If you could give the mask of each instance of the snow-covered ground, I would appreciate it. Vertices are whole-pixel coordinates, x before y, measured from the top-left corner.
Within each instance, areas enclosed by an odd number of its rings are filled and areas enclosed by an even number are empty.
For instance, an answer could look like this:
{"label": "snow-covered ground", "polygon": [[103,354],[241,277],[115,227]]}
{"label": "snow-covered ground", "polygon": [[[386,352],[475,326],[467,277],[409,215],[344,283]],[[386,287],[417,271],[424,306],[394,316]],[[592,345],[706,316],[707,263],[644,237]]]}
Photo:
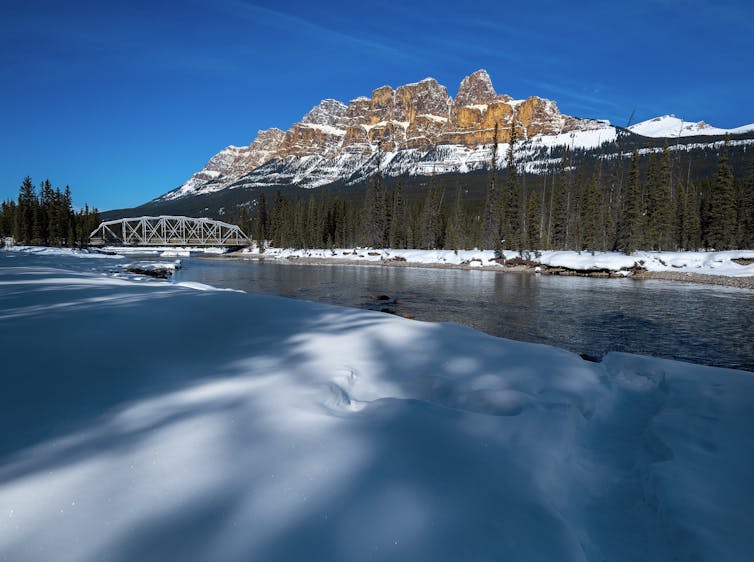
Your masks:
{"label": "snow-covered ground", "polygon": [[2,358],[0,409],[0,560],[43,561],[449,560],[696,560],[741,561],[754,553],[754,448],[754,374],[616,353],[595,364],[556,348],[499,339],[457,325],[424,323],[373,312],[176,284],[109,273],[106,259],[86,260],[77,255],[34,255],[28,252],[0,252],[0,350]]}
{"label": "snow-covered ground", "polygon": [[219,247],[177,247],[173,246],[157,247],[131,247],[114,246],[101,248],[103,252],[114,253],[122,255],[135,255],[144,256],[148,255],[164,257],[189,257],[192,255],[219,255],[227,253],[227,249]]}
{"label": "snow-covered ground", "polygon": [[[754,249],[718,252],[636,252],[630,255],[614,252],[594,252],[559,251],[525,252],[529,260],[542,265],[585,271],[604,270],[616,272],[627,272],[636,266],[654,272],[669,271],[739,277],[754,276],[754,264],[743,265],[731,260],[738,259],[754,259]],[[415,264],[466,265],[473,267],[488,266],[492,267],[501,266],[495,260],[495,252],[482,250],[411,250],[352,248],[328,249],[297,249],[267,248],[263,253],[255,246],[245,251],[249,256],[284,259],[311,258],[374,262],[397,260]],[[503,253],[508,260],[519,256],[518,252],[507,250]]]}

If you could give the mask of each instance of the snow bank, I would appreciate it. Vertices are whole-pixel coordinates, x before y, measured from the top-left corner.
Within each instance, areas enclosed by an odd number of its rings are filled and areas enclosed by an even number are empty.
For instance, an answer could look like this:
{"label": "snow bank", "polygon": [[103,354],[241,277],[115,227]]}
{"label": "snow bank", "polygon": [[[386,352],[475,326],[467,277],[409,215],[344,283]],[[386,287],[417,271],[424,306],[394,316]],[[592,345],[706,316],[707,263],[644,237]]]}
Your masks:
{"label": "snow bank", "polygon": [[141,255],[152,255],[164,257],[187,257],[198,254],[215,254],[217,255],[227,253],[228,249],[219,247],[174,247],[170,246],[160,247],[129,247],[114,246],[103,248],[103,251],[114,252],[124,255],[130,255],[134,254]]}
{"label": "snow bank", "polygon": [[495,253],[491,251],[479,250],[408,250],[356,248],[314,249],[268,248],[261,254],[256,246],[244,250],[244,254],[254,257],[270,258],[294,260],[300,258],[309,258],[335,260],[376,262],[391,261],[404,261],[419,264],[443,264],[460,265],[475,262],[486,265],[494,265]]}
{"label": "snow bank", "polygon": [[[627,272],[635,267],[653,271],[673,271],[737,277],[754,276],[754,264],[744,265],[734,262],[734,259],[754,259],[754,249],[718,252],[636,252],[630,255],[616,252],[594,252],[561,251],[525,252],[529,260],[535,264],[581,271],[598,271]],[[495,261],[495,252],[487,250],[415,250],[352,248],[324,249],[296,249],[268,248],[261,254],[256,246],[244,251],[246,255],[253,257],[295,260],[301,258],[372,262],[399,261],[416,264],[438,264],[503,267]],[[503,253],[508,260],[519,256],[518,252],[507,250]]]}
{"label": "snow bank", "polygon": [[[106,252],[93,249],[57,248],[53,247],[31,246],[14,246],[0,250],[0,251],[9,253],[6,255],[18,254],[44,256],[59,256],[85,258],[122,258],[122,252],[117,252],[117,247],[112,251]],[[117,255],[112,254],[117,253]]]}
{"label": "snow bank", "polygon": [[754,451],[750,446],[754,415],[754,376],[748,373],[612,353],[602,363],[591,363],[563,350],[494,338],[457,325],[421,323],[378,313],[254,295],[193,289],[156,281],[134,282],[70,265],[68,271],[54,267],[54,259],[0,253],[0,349],[3,359],[0,453],[0,559],[32,561],[241,560],[688,560],[745,560],[753,553]]}

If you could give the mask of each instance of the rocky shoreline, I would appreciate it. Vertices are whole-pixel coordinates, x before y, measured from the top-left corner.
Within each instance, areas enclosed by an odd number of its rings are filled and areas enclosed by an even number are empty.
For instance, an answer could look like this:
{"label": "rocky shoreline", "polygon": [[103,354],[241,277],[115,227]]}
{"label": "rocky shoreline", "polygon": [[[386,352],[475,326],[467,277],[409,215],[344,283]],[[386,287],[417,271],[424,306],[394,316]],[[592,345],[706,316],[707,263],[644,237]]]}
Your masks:
{"label": "rocky shoreline", "polygon": [[439,263],[422,263],[394,259],[375,261],[369,261],[353,259],[291,256],[283,258],[234,253],[225,255],[230,258],[252,260],[269,260],[279,262],[303,264],[338,265],[350,265],[380,267],[406,267],[432,269],[452,269],[492,271],[502,273],[517,273],[547,275],[573,276],[643,280],[660,280],[689,283],[704,284],[754,290],[754,276],[744,277],[735,277],[688,272],[654,272],[638,269],[617,271],[601,270],[578,270],[559,267],[550,267],[537,264],[495,265],[482,265]]}
{"label": "rocky shoreline", "polygon": [[683,272],[653,272],[641,271],[631,276],[635,279],[654,279],[690,283],[706,284],[754,290],[754,277],[735,277]]}

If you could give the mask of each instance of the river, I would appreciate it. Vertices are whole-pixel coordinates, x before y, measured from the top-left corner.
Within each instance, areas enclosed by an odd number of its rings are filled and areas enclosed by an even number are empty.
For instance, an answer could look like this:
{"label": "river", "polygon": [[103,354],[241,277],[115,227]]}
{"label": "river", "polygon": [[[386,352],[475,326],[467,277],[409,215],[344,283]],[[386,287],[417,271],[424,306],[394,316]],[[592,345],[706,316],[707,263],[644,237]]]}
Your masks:
{"label": "river", "polygon": [[[352,307],[391,311],[427,321],[457,322],[499,337],[553,345],[598,359],[609,351],[621,351],[754,371],[754,294],[751,290],[653,280],[612,279],[550,276],[486,271],[373,266],[300,264],[272,261],[188,258],[175,276],[175,281],[196,281],[210,285]],[[390,300],[376,300],[378,296],[387,296]]]}

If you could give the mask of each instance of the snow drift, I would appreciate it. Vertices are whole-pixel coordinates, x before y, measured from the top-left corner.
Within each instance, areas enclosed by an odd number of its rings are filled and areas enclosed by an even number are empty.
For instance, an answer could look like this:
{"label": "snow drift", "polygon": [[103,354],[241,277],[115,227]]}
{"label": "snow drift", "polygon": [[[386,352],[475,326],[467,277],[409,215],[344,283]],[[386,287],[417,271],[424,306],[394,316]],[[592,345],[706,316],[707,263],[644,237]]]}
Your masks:
{"label": "snow drift", "polygon": [[754,551],[754,527],[749,516],[754,500],[754,453],[750,446],[754,415],[754,377],[749,373],[615,353],[596,364],[555,348],[494,338],[457,325],[423,323],[372,312],[224,291],[199,291],[179,285],[110,273],[101,260],[0,253],[0,347],[3,359],[0,424],[0,559],[33,561],[266,560],[744,560]]}

